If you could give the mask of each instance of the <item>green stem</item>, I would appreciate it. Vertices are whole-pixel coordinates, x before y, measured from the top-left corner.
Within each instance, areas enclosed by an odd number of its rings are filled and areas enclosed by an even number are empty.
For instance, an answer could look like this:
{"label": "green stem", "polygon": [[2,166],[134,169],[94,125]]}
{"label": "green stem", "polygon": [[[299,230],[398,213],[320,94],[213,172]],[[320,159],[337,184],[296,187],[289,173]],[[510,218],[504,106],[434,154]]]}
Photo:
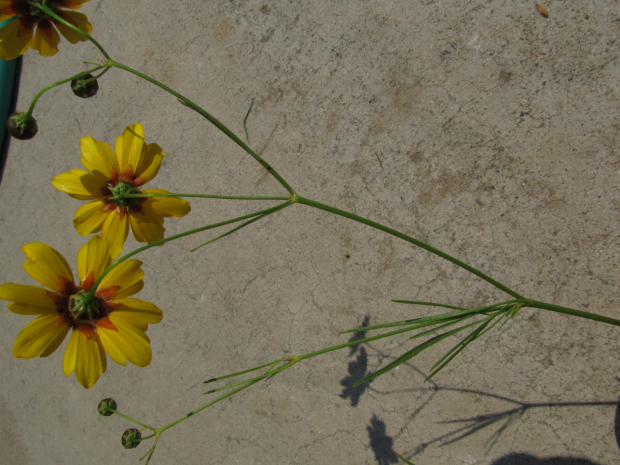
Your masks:
{"label": "green stem", "polygon": [[584,318],[592,320],[606,323],[618,326],[620,326],[620,320],[607,317],[591,313],[565,307],[560,306],[537,301],[530,301],[526,303],[528,307],[532,307],[542,309]]}
{"label": "green stem", "polygon": [[152,428],[130,417],[115,410],[110,408],[109,411],[111,411],[116,414],[136,424],[145,428],[152,429]]}
{"label": "green stem", "polygon": [[31,104],[27,112],[28,119],[31,116],[37,102],[40,97],[46,92],[51,89],[55,87],[71,81],[74,79],[84,76],[105,67],[102,65],[87,71],[82,72],[75,75],[69,78],[59,81],[48,86],[44,88],[36,95]]}
{"label": "green stem", "polygon": [[270,213],[286,207],[286,206],[290,205],[290,201],[277,206],[228,220],[194,229],[165,238],[146,245],[126,254],[116,260],[102,272],[93,285],[86,297],[85,300],[87,302],[92,299],[99,285],[103,279],[113,268],[137,254],[141,252],[170,241],[174,240],[193,234],[222,226],[244,220],[250,218]]}
{"label": "green stem", "polygon": [[53,18],[58,22],[59,22],[85,37],[93,43],[97,47],[107,60],[111,60],[110,56],[107,53],[99,43],[93,38],[89,34],[60,17],[52,10],[46,5],[38,4],[30,4],[38,8],[47,15]]}
{"label": "green stem", "polygon": [[245,196],[230,196],[216,195],[198,194],[162,193],[148,193],[144,194],[124,194],[121,196],[108,198],[108,200],[119,200],[127,198],[139,198],[162,197],[183,197],[206,198],[217,199],[240,200],[289,200],[290,196],[275,196],[267,197]]}
{"label": "green stem", "polygon": [[378,223],[348,212],[299,196],[295,196],[295,202],[307,205],[354,220],[380,230],[404,240],[424,249],[459,266],[481,278],[506,293],[517,299],[523,299],[525,298],[506,286],[496,281],[480,271],[449,255],[439,250],[409,236]]}
{"label": "green stem", "polygon": [[106,65],[114,66],[134,74],[154,84],[178,98],[181,102],[201,115],[219,129],[263,166],[281,185],[287,189],[290,194],[294,195],[296,193],[289,184],[264,160],[250,148],[238,137],[230,130],[218,120],[199,106],[187,98],[165,85],[151,77],[120,63],[114,61],[110,59]]}
{"label": "green stem", "polygon": [[156,430],[158,435],[166,430],[190,417],[199,412],[218,402],[239,392],[261,380],[257,380],[255,381],[249,381],[241,387],[221,396],[214,400],[202,406],[183,416],[163,427]]}

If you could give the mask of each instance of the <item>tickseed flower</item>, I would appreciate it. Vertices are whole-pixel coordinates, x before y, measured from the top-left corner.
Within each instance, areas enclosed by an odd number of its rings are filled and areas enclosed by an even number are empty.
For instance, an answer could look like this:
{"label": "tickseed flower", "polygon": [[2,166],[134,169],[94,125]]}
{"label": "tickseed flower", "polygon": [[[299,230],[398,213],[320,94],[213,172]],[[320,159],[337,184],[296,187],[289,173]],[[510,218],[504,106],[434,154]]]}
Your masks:
{"label": "tickseed flower", "polygon": [[58,31],[72,44],[87,40],[87,38],[47,15],[37,8],[37,4],[47,5],[56,15],[90,35],[92,27],[84,14],[72,11],[65,11],[60,8],[77,9],[90,0],[0,0],[0,22],[12,18],[17,18],[0,29],[0,58],[6,60],[12,60],[23,54],[31,47],[46,57],[55,55],[58,51],[57,47],[60,41]]}
{"label": "tickseed flower", "polygon": [[23,264],[26,273],[48,289],[35,286],[10,283],[0,285],[0,300],[10,301],[9,310],[19,315],[40,315],[21,330],[13,346],[13,357],[27,359],[37,357],[47,357],[58,348],[70,330],[72,331],[64,356],[63,365],[64,373],[68,376],[74,371],[78,381],[87,389],[92,387],[106,369],[107,361],[106,353],[117,363],[125,367],[127,360],[140,367],[149,365],[151,358],[150,340],[145,333],[149,324],[161,322],[163,312],[152,303],[129,297],[142,290],[144,273],[140,268],[142,261],[131,259],[116,266],[102,279],[92,300],[88,301],[86,295],[92,288],[97,278],[111,263],[110,247],[107,241],[99,236],[93,236],[78,252],[78,267],[79,283],[75,284],[72,272],[67,262],[61,254],[47,245],[40,243],[28,243],[21,248],[28,260]]}
{"label": "tickseed flower", "polygon": [[105,142],[96,142],[91,136],[81,138],[81,161],[90,173],[77,168],[54,177],[52,183],[55,188],[67,193],[72,197],[81,200],[93,200],[78,209],[75,214],[73,224],[78,233],[84,236],[102,231],[102,236],[110,242],[113,258],[117,257],[121,252],[130,227],[137,242],[151,243],[163,239],[165,230],[163,226],[165,217],[183,217],[191,210],[189,203],[177,197],[146,197],[130,198],[123,195],[132,194],[170,193],[160,189],[139,190],[141,186],[153,179],[158,173],[164,153],[158,145],[153,143],[147,145],[144,140],[143,128],[141,124],[134,124],[126,128],[123,134],[116,139],[116,156]]}

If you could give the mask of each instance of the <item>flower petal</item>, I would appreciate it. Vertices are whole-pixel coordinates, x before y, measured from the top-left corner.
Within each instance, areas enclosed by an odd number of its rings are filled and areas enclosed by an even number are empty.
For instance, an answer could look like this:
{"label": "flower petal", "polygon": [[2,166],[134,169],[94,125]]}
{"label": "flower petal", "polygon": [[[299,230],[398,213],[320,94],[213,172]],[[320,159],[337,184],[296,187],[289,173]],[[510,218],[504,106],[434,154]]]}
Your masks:
{"label": "flower petal", "polygon": [[[82,280],[92,271],[95,279],[111,264],[111,255],[109,242],[99,236],[93,236],[87,243],[80,248],[78,255],[78,271],[79,279]],[[122,265],[122,264],[113,269],[115,270]]]}
{"label": "flower petal", "polygon": [[135,172],[135,177],[139,177],[142,178],[142,185],[153,179],[158,173],[164,156],[164,152],[159,145],[155,143],[152,143],[147,146],[146,152],[144,153],[140,163]]}
{"label": "flower petal", "polygon": [[17,11],[13,8],[11,0],[1,0],[0,3],[0,21],[4,21],[13,17],[17,15]]}
{"label": "flower petal", "polygon": [[107,365],[105,351],[96,332],[95,331],[90,339],[79,329],[74,329],[66,349],[63,361],[63,368],[65,375],[69,376],[71,372],[75,370],[75,374],[78,381],[87,389],[92,387],[106,369]]}
{"label": "flower petal", "polygon": [[135,173],[137,168],[141,165],[142,151],[146,152],[146,145],[144,141],[145,138],[142,125],[138,123],[133,125],[127,126],[122,135],[117,138],[115,147],[116,155],[120,169],[120,173],[124,172],[128,165],[131,165]]}
{"label": "flower petal", "polygon": [[114,315],[114,319],[121,319],[130,322],[146,331],[148,324],[158,324],[162,319],[162,311],[152,303],[133,298],[124,298],[122,299],[115,299],[115,303],[119,303],[123,306],[109,315]]}
{"label": "flower petal", "polygon": [[[88,34],[92,33],[92,26],[88,21],[86,15],[78,12],[66,11],[58,15],[70,23],[72,23],[77,27]],[[68,41],[73,44],[80,42],[87,41],[88,38],[59,22],[55,22],[56,27],[65,38]]]}
{"label": "flower petal", "polygon": [[104,202],[100,200],[96,200],[82,205],[76,212],[73,220],[73,224],[77,232],[83,236],[85,236],[93,233],[97,233],[101,231],[105,220],[109,215],[114,213],[106,212],[99,210],[104,206]]}
{"label": "flower petal", "polygon": [[163,239],[164,235],[165,229],[155,217],[151,215],[131,214],[130,219],[132,229],[135,239],[139,242],[144,242],[151,243]]}
{"label": "flower petal", "polygon": [[98,328],[102,342],[106,350],[115,361],[121,365],[125,366],[125,361],[128,360],[135,365],[140,367],[144,367],[150,364],[152,356],[148,338],[140,328],[132,324],[121,319],[113,319],[114,312],[109,317],[118,330],[113,330],[105,328]]}
{"label": "flower petal", "polygon": [[0,59],[7,60],[12,60],[25,53],[31,45],[33,33],[31,32],[20,37],[17,37],[19,26],[19,20],[17,19],[0,28]]}
{"label": "flower petal", "polygon": [[65,192],[74,198],[81,200],[92,200],[99,199],[103,197],[101,190],[106,186],[105,182],[91,174],[83,170],[77,169],[73,169],[69,172],[63,173],[54,177],[51,184],[58,190]]}
{"label": "flower petal", "polygon": [[[152,203],[150,205],[155,214],[165,217],[183,217],[191,211],[191,207],[188,202],[178,197],[154,197],[151,199]],[[168,191],[160,189],[148,189],[143,191],[145,194],[154,193],[159,193],[168,194]]]}
{"label": "flower petal", "polygon": [[128,215],[124,215],[123,219],[118,213],[114,211],[109,213],[103,224],[102,235],[110,243],[111,251],[111,255],[113,259],[117,258],[121,253],[126,239],[128,235],[129,225]]}
{"label": "flower petal", "polygon": [[58,275],[73,283],[73,276],[70,267],[62,255],[54,249],[47,245],[42,243],[30,243],[24,245],[21,249],[28,259],[23,265],[25,270],[31,277],[44,286],[56,292],[61,291],[58,281]]}
{"label": "flower petal", "polygon": [[42,56],[47,57],[55,55],[58,51],[57,45],[60,41],[60,37],[58,33],[51,23],[47,21],[40,21],[34,34],[34,37],[31,45],[32,49],[39,51]]}
{"label": "flower petal", "polygon": [[140,289],[142,286],[142,280],[144,276],[144,271],[139,267],[143,264],[140,260],[130,259],[114,267],[103,279],[99,285],[98,289],[105,289],[105,288],[118,286],[119,288],[110,296],[110,300],[114,300],[134,294],[135,292],[130,294],[126,291],[136,285],[140,285]]}
{"label": "flower petal", "polygon": [[13,357],[28,359],[40,356],[44,357],[54,352],[63,341],[70,327],[58,314],[40,316],[32,321],[21,330],[13,346]]}
{"label": "flower petal", "polygon": [[[29,306],[46,308],[52,311],[56,311],[56,305],[47,293],[47,291],[43,288],[35,286],[10,283],[0,285],[0,300],[8,301]],[[25,314],[38,314],[36,313],[22,313]]]}
{"label": "flower petal", "polygon": [[90,136],[86,137],[82,137],[80,145],[82,154],[81,161],[84,166],[95,176],[106,184],[111,178],[111,174],[113,169],[119,170],[116,158],[110,146],[104,142],[99,142]]}

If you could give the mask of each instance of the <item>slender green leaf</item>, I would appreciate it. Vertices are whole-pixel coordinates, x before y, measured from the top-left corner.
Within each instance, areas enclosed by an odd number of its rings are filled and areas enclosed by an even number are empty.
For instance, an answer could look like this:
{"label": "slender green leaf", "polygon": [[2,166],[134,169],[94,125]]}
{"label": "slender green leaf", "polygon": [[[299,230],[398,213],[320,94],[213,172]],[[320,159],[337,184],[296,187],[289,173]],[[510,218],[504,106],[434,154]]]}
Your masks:
{"label": "slender green leaf", "polygon": [[414,464],[403,457],[397,453],[395,453],[397,457],[408,465],[414,465]]}
{"label": "slender green leaf", "polygon": [[368,382],[386,373],[401,364],[411,359],[429,347],[455,334],[479,323],[480,322],[476,321],[435,337],[415,347],[398,358],[380,370],[364,378],[352,386],[356,387],[363,383]]}
{"label": "slender green leaf", "polygon": [[274,365],[281,361],[283,359],[281,359],[274,362],[270,362],[264,365],[263,365],[253,368],[235,373],[210,379],[204,382],[204,384],[210,383],[230,378],[255,371],[256,371],[269,366]]}

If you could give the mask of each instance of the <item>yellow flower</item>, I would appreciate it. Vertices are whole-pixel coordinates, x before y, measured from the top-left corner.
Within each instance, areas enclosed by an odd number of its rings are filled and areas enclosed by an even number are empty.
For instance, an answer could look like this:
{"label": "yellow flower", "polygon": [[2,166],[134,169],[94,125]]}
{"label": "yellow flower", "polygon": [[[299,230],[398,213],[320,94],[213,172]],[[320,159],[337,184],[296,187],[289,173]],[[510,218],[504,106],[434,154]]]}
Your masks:
{"label": "yellow flower", "polygon": [[13,346],[13,357],[27,359],[37,357],[47,357],[57,349],[72,328],[72,333],[65,351],[63,363],[64,372],[68,377],[74,370],[77,380],[86,388],[91,388],[106,369],[106,352],[117,363],[125,367],[127,360],[140,367],[149,365],[151,358],[150,340],[145,333],[149,324],[161,322],[163,312],[153,304],[129,297],[142,290],[144,273],[140,268],[142,262],[134,259],[123,262],[115,267],[106,275],[98,286],[92,302],[84,304],[84,298],[99,276],[111,263],[110,247],[106,240],[94,235],[78,252],[78,273],[80,281],[78,285],[74,283],[72,271],[62,255],[47,245],[40,243],[28,243],[21,248],[29,261],[24,262],[24,269],[31,277],[47,288],[10,283],[0,285],[0,300],[14,302],[7,306],[14,313],[24,315],[40,315],[21,330]]}
{"label": "yellow flower", "polygon": [[72,197],[81,200],[93,200],[78,209],[75,214],[73,224],[78,233],[84,236],[102,231],[102,236],[110,242],[113,258],[117,257],[121,252],[130,227],[137,242],[151,243],[163,239],[165,230],[163,226],[165,217],[183,217],[191,210],[189,203],[177,197],[150,197],[115,199],[127,193],[170,193],[164,190],[152,189],[142,191],[138,188],[154,178],[158,172],[165,152],[155,143],[145,144],[142,124],[134,124],[126,128],[123,134],[116,139],[116,156],[107,143],[95,141],[92,137],[81,138],[81,163],[90,171],[75,169],[54,177],[52,183],[55,188],[67,193]]}
{"label": "yellow flower", "polygon": [[[11,60],[25,53],[29,47],[39,51],[42,56],[54,56],[58,51],[57,47],[60,40],[59,32],[71,43],[89,40],[87,38],[40,11],[32,4],[41,3],[41,0],[0,0],[0,22],[12,18],[17,19],[0,28],[0,59]],[[48,7],[64,20],[89,34],[93,30],[85,15],[74,11],[65,11],[60,8],[79,9],[87,0],[56,0],[46,3]]]}

